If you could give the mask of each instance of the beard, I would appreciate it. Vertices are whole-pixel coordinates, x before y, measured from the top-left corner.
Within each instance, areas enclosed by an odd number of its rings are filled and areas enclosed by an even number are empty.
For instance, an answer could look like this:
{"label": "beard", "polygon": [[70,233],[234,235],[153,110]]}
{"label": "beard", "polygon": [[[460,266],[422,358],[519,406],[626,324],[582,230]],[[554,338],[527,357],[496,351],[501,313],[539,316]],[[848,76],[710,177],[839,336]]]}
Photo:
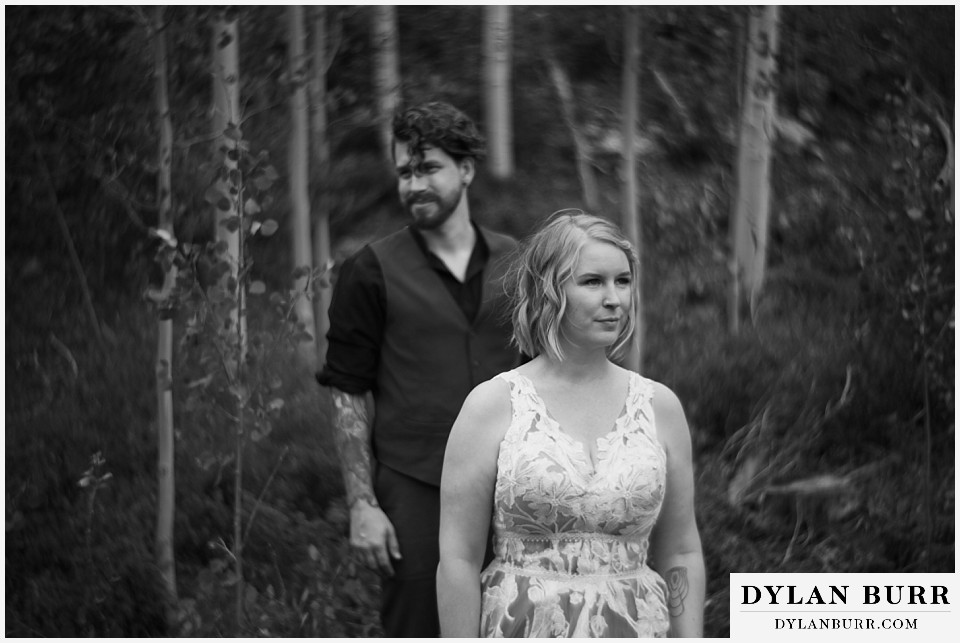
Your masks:
{"label": "beard", "polygon": [[405,209],[413,220],[413,226],[420,230],[434,230],[443,225],[452,215],[458,206],[464,189],[460,188],[452,193],[445,195],[440,195],[429,193],[421,194],[407,198],[403,204]]}

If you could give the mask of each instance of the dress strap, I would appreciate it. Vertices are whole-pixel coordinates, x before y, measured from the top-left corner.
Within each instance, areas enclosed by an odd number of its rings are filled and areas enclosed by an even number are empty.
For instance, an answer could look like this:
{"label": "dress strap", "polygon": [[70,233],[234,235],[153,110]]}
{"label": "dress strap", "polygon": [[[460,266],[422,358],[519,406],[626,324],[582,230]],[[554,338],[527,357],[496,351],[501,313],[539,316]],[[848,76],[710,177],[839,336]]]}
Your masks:
{"label": "dress strap", "polygon": [[629,396],[627,414],[635,419],[640,430],[649,437],[656,440],[657,436],[652,403],[654,392],[653,382],[637,373],[631,373],[631,388],[632,394]]}
{"label": "dress strap", "polygon": [[534,396],[535,391],[531,387],[529,380],[514,370],[499,373],[496,377],[508,383],[510,392],[511,414],[511,424],[504,439],[508,441],[521,439],[531,424],[528,417],[537,412]]}

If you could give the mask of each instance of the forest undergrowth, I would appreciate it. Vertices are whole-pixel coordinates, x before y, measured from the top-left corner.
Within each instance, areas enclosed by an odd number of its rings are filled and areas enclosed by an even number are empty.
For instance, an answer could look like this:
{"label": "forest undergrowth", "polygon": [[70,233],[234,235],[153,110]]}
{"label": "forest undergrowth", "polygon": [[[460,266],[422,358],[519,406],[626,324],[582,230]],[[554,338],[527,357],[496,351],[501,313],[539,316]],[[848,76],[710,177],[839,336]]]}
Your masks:
{"label": "forest undergrowth", "polygon": [[[938,431],[933,464],[935,489],[925,490],[920,475],[923,455],[916,381],[891,326],[900,320],[868,302],[869,286],[853,264],[837,273],[810,259],[827,239],[818,238],[772,265],[770,282],[752,324],[738,337],[729,337],[723,323],[723,280],[707,222],[697,244],[684,226],[650,226],[644,288],[646,295],[645,374],[672,386],[684,402],[694,439],[698,514],[708,571],[706,633],[715,636],[728,635],[729,572],[953,571],[953,432]],[[229,453],[181,414],[177,427],[177,519],[175,527],[180,623],[177,633],[165,629],[161,593],[152,561],[155,450],[152,371],[153,317],[143,302],[120,298],[102,318],[107,338],[102,346],[90,341],[75,295],[56,286],[70,275],[31,274],[7,294],[6,611],[7,635],[235,635],[228,542],[233,505]],[[287,356],[276,355],[283,368],[283,409],[271,433],[248,450],[244,509],[248,516],[257,508],[246,546],[246,636],[376,636],[376,578],[351,557],[346,542],[347,524],[325,396],[306,368],[290,367]],[[841,476],[875,465],[851,485],[821,497],[771,496],[750,488],[734,503],[730,492],[751,456],[772,467],[761,488],[822,475]],[[934,500],[931,549],[925,547],[923,506],[928,497]],[[499,211],[490,190],[477,197],[485,213]],[[372,227],[390,228],[403,223],[390,213]],[[102,483],[80,486],[88,470]],[[191,375],[186,372],[174,389],[182,392]]]}

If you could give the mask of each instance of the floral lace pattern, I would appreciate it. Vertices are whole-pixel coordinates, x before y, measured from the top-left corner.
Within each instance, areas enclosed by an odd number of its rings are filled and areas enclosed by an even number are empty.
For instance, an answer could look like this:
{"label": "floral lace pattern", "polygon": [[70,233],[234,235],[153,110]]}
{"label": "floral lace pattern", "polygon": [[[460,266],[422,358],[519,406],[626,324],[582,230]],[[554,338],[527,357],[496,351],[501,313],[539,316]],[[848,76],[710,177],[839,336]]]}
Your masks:
{"label": "floral lace pattern", "polygon": [[594,465],[585,446],[574,439],[552,418],[530,380],[514,371],[498,375],[511,386],[512,421],[500,446],[494,506],[494,560],[482,573],[481,635],[489,637],[665,637],[669,624],[664,580],[646,565],[649,536],[658,515],[665,491],[666,456],[656,437],[651,401],[652,383],[632,373],[625,404],[612,429],[597,440],[597,459]]}

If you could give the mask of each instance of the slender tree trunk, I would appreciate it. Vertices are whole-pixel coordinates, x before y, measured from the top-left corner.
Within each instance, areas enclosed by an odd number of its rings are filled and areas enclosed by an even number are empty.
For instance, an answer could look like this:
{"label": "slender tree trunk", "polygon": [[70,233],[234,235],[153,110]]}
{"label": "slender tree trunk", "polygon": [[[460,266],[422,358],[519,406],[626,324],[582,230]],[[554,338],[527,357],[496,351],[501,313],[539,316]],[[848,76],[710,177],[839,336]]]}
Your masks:
{"label": "slender tree trunk", "polygon": [[733,252],[731,283],[728,306],[730,332],[738,333],[740,316],[743,308],[742,294],[749,296],[750,311],[754,311],[763,282],[765,269],[770,199],[770,171],[772,144],[776,131],[776,58],[778,43],[778,28],[779,8],[775,6],[750,8],[746,79],[737,161],[737,194],[731,229],[731,245]]}
{"label": "slender tree trunk", "polygon": [[374,56],[374,84],[377,101],[377,116],[381,141],[385,157],[389,162],[392,158],[392,116],[401,103],[400,88],[400,62],[398,48],[398,37],[396,7],[391,5],[378,5],[373,7],[372,33]]}
{"label": "slender tree trunk", "polygon": [[[164,311],[161,303],[159,319],[156,370],[156,387],[158,406],[158,485],[157,520],[155,538],[155,554],[168,601],[167,612],[168,625],[174,625],[177,594],[173,531],[175,506],[174,431],[172,385],[173,321]],[[155,6],[152,33],[154,56],[155,99],[159,128],[158,177],[157,190],[158,228],[171,242],[174,238],[171,185],[172,127],[169,106],[167,79],[167,53],[163,6]],[[165,283],[172,284],[176,279],[176,266],[172,263],[166,268]]]}
{"label": "slender tree trunk", "polygon": [[[325,5],[313,6],[313,35],[312,52],[313,66],[310,83],[311,121],[311,160],[314,169],[312,173],[317,183],[311,191],[315,195],[313,245],[315,265],[328,271],[332,268],[329,220],[329,175],[330,149],[327,132],[326,89],[328,63],[327,48],[327,18]],[[316,290],[314,301],[314,315],[317,367],[321,368],[325,362],[327,343],[326,333],[329,329],[329,311],[331,290],[328,286]]]}
{"label": "slender tree trunk", "polygon": [[[238,172],[238,142],[241,136],[239,130],[240,118],[239,95],[239,55],[238,16],[232,8],[217,11],[213,23],[213,95],[214,99],[213,126],[216,135],[214,157],[222,160],[224,172],[216,183],[217,189],[224,195],[230,196],[229,173]],[[241,215],[235,198],[227,198],[223,203],[229,207],[215,207],[215,237],[218,242],[224,242],[226,248],[222,255],[231,267],[231,272],[223,277],[225,283],[230,279],[239,280],[240,235],[238,226],[229,227],[224,223]],[[231,321],[235,326],[245,322],[238,314],[238,308],[231,310]]]}
{"label": "slender tree trunk", "polygon": [[592,157],[590,152],[589,145],[577,124],[575,102],[571,84],[565,69],[561,66],[552,53],[548,51],[545,55],[551,78],[560,99],[561,107],[564,119],[571,133],[575,149],[578,172],[582,188],[584,203],[587,209],[594,210],[598,207],[599,201],[598,187],[592,166]]}
{"label": "slender tree trunk", "polygon": [[510,179],[514,171],[512,118],[511,113],[511,72],[512,40],[511,9],[509,5],[489,5],[484,8],[484,40],[485,86],[487,138],[489,142],[491,175],[499,179]]}
{"label": "slender tree trunk", "polygon": [[[639,7],[629,6],[624,9],[625,16],[624,29],[624,59],[622,73],[622,137],[623,141],[622,150],[622,223],[624,232],[636,249],[638,257],[642,257],[642,242],[639,207],[639,191],[637,177],[636,148],[635,142],[637,129],[639,106],[639,78],[640,65],[639,18]],[[624,367],[639,372],[641,368],[644,327],[641,313],[637,321],[637,342],[625,360]],[[637,288],[640,293],[642,281],[641,275],[637,274]],[[642,300],[637,312],[642,312]]]}
{"label": "slender tree trunk", "polygon": [[[307,93],[308,65],[305,50],[304,8],[299,5],[292,5],[287,8],[289,45],[288,57],[289,69],[292,86],[290,99],[291,119],[288,165],[291,211],[290,224],[293,265],[295,269],[302,269],[307,273],[295,279],[294,287],[297,291],[306,293],[309,283],[309,274],[313,269],[310,227],[309,174],[308,148],[310,141],[309,135]],[[296,298],[295,307],[298,321],[304,324],[308,332],[315,332],[314,315],[311,301],[306,295]],[[316,348],[314,341],[298,344],[299,355],[310,367],[315,368]]]}

